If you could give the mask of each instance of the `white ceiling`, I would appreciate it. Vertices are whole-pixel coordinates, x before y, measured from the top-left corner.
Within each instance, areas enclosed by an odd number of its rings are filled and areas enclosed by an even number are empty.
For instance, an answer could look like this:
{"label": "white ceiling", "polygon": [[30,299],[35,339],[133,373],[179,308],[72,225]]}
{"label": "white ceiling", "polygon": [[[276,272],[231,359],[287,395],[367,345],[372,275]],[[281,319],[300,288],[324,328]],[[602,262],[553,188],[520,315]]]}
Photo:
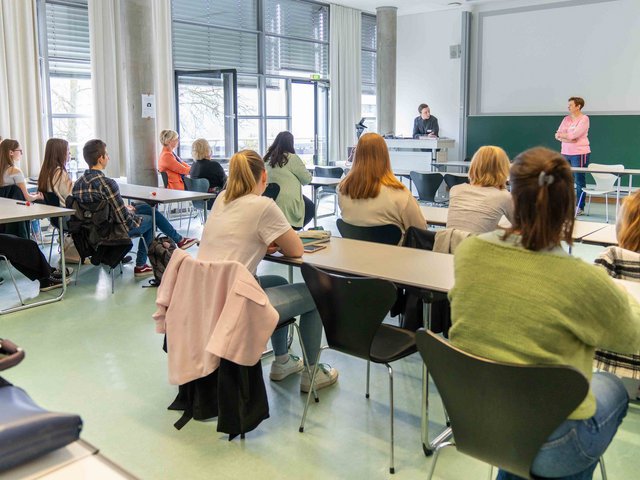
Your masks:
{"label": "white ceiling", "polygon": [[331,3],[342,5],[373,13],[377,7],[384,6],[393,6],[398,7],[398,15],[457,8],[499,2],[504,2],[507,0],[409,0],[331,0]]}

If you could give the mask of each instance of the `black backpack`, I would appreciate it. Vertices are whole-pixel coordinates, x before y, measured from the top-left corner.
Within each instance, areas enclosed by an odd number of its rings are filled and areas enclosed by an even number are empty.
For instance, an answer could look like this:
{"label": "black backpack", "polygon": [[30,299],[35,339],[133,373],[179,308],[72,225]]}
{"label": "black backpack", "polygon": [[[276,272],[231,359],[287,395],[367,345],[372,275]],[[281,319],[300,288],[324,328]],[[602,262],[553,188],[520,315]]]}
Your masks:
{"label": "black backpack", "polygon": [[154,279],[150,280],[151,286],[156,286],[160,285],[164,273],[174,251],[177,247],[176,243],[170,238],[164,235],[159,235],[150,243],[148,251],[148,256],[154,275]]}

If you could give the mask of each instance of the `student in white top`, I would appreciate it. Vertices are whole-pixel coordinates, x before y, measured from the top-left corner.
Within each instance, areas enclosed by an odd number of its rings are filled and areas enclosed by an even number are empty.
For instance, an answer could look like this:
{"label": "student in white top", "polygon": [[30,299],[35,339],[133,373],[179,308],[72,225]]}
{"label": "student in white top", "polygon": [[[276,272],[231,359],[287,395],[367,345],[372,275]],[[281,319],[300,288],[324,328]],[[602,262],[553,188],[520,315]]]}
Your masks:
{"label": "student in white top", "polygon": [[65,207],[66,198],[72,193],[73,184],[66,169],[66,164],[70,154],[69,144],[66,140],[57,138],[51,138],[46,143],[44,159],[38,179],[38,190],[41,192],[55,192],[58,197],[61,206]]}
{"label": "student in white top", "polygon": [[350,224],[358,226],[376,226],[390,224],[398,226],[404,233],[410,226],[426,229],[426,221],[416,200],[409,191],[394,175],[392,171],[387,146],[383,138],[375,133],[368,133],[361,136],[356,147],[353,165],[346,177],[341,181],[338,187],[338,200],[343,220]]}
{"label": "student in white top", "polygon": [[469,172],[470,184],[460,184],[453,187],[450,192],[447,228],[453,228],[477,234],[495,231],[503,215],[512,223],[514,207],[512,197],[506,186],[509,177],[510,165],[509,158],[502,148],[494,146],[482,146],[473,156]]}
{"label": "student in white top", "polygon": [[38,192],[33,196],[28,192],[24,175],[20,167],[20,162],[23,152],[18,141],[10,139],[4,139],[0,144],[0,186],[5,186],[16,185],[21,191],[26,201],[32,202],[43,199],[42,193]]}
{"label": "student in white top", "polygon": [[[302,242],[274,201],[269,198],[261,196],[267,186],[267,175],[263,159],[254,151],[244,150],[235,154],[231,159],[226,189],[218,196],[204,229],[197,258],[206,261],[234,260],[243,264],[255,276],[258,265],[266,253],[272,253],[279,249],[287,257],[301,257],[303,253]],[[300,315],[300,328],[303,343],[310,363],[314,363],[319,351],[322,332],[322,323],[314,302],[305,284],[288,284],[285,278],[270,275],[257,277],[270,302],[280,315],[280,321]],[[270,379],[278,381],[303,370],[303,361],[287,352],[287,329],[279,329],[271,338],[275,359],[271,367]],[[319,366],[315,387],[319,389],[334,384],[338,376],[337,370],[325,364]],[[302,375],[300,387],[301,391],[308,392],[310,388],[310,379],[305,370]]]}

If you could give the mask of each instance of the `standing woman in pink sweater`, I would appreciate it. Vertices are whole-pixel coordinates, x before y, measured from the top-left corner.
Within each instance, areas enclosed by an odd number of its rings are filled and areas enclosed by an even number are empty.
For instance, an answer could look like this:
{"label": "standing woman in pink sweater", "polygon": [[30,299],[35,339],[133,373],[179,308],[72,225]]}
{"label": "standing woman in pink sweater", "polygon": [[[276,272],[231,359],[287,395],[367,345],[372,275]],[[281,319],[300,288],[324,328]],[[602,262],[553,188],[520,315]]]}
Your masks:
{"label": "standing woman in pink sweater", "polygon": [[[555,135],[556,140],[561,142],[561,152],[572,167],[587,167],[589,162],[591,152],[588,137],[588,133],[590,124],[589,117],[581,112],[585,104],[584,99],[577,97],[571,97],[568,101],[568,108],[569,114],[562,121]],[[583,215],[585,200],[582,189],[586,186],[586,177],[585,173],[574,173],[574,178],[576,186],[576,192],[577,206],[576,215]]]}

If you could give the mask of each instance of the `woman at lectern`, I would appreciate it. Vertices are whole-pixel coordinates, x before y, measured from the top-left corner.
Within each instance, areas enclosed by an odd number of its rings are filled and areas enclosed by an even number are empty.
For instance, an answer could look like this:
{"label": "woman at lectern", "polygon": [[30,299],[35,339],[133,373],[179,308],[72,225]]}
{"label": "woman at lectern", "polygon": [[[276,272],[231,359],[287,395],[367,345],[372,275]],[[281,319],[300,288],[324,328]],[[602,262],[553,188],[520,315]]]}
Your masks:
{"label": "woman at lectern", "polygon": [[420,136],[439,137],[439,127],[437,118],[430,114],[430,109],[428,105],[423,103],[419,105],[418,110],[420,115],[414,119],[413,138],[417,138]]}

